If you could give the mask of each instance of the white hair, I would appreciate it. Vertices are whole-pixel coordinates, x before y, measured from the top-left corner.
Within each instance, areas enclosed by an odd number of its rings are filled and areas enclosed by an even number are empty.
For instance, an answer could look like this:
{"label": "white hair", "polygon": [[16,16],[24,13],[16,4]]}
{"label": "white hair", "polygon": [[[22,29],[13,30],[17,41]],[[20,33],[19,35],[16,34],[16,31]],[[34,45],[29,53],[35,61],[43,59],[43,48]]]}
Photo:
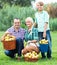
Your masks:
{"label": "white hair", "polygon": [[27,17],[25,21],[29,21],[33,23],[33,19],[31,17]]}

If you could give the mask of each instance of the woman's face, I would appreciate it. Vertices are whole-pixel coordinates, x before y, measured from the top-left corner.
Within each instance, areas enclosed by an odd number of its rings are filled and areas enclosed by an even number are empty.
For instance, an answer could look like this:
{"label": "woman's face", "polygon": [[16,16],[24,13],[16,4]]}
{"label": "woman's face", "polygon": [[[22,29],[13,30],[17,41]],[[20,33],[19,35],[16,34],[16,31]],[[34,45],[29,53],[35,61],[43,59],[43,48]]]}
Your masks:
{"label": "woman's face", "polygon": [[42,11],[43,9],[43,5],[41,5],[38,3],[36,3],[36,9],[37,7],[38,11]]}
{"label": "woman's face", "polygon": [[32,23],[29,19],[28,21],[27,19],[26,24],[28,28],[31,27],[32,27]]}

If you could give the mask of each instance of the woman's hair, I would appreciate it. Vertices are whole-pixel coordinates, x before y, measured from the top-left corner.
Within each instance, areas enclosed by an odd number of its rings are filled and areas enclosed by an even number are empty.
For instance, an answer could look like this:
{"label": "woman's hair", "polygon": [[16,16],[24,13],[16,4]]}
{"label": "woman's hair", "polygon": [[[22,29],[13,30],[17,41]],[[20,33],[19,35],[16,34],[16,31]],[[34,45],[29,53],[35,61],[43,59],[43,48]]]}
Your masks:
{"label": "woman's hair", "polygon": [[25,21],[29,21],[33,23],[33,19],[31,17],[27,17],[25,20]]}

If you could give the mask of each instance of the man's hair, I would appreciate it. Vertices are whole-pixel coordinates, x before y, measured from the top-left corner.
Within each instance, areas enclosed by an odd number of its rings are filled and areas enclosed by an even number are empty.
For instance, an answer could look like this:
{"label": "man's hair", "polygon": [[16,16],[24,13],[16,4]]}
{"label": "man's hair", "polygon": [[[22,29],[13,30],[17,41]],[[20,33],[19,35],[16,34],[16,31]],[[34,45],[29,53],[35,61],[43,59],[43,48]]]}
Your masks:
{"label": "man's hair", "polygon": [[18,18],[13,18],[19,20],[21,19]]}
{"label": "man's hair", "polygon": [[12,21],[19,20],[20,22],[20,19],[18,18],[14,18],[14,20]]}

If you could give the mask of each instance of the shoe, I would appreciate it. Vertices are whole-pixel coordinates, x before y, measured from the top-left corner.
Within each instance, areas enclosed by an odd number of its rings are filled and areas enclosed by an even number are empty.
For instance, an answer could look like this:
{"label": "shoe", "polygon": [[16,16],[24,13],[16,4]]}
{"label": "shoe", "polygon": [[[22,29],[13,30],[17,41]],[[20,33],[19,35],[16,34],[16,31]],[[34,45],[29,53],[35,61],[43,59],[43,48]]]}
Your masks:
{"label": "shoe", "polygon": [[21,57],[18,57],[17,60],[21,60]]}
{"label": "shoe", "polygon": [[16,57],[14,56],[8,56],[13,59]]}
{"label": "shoe", "polygon": [[45,59],[47,57],[43,57],[40,59]]}
{"label": "shoe", "polygon": [[47,57],[49,60],[53,58],[51,57]]}

